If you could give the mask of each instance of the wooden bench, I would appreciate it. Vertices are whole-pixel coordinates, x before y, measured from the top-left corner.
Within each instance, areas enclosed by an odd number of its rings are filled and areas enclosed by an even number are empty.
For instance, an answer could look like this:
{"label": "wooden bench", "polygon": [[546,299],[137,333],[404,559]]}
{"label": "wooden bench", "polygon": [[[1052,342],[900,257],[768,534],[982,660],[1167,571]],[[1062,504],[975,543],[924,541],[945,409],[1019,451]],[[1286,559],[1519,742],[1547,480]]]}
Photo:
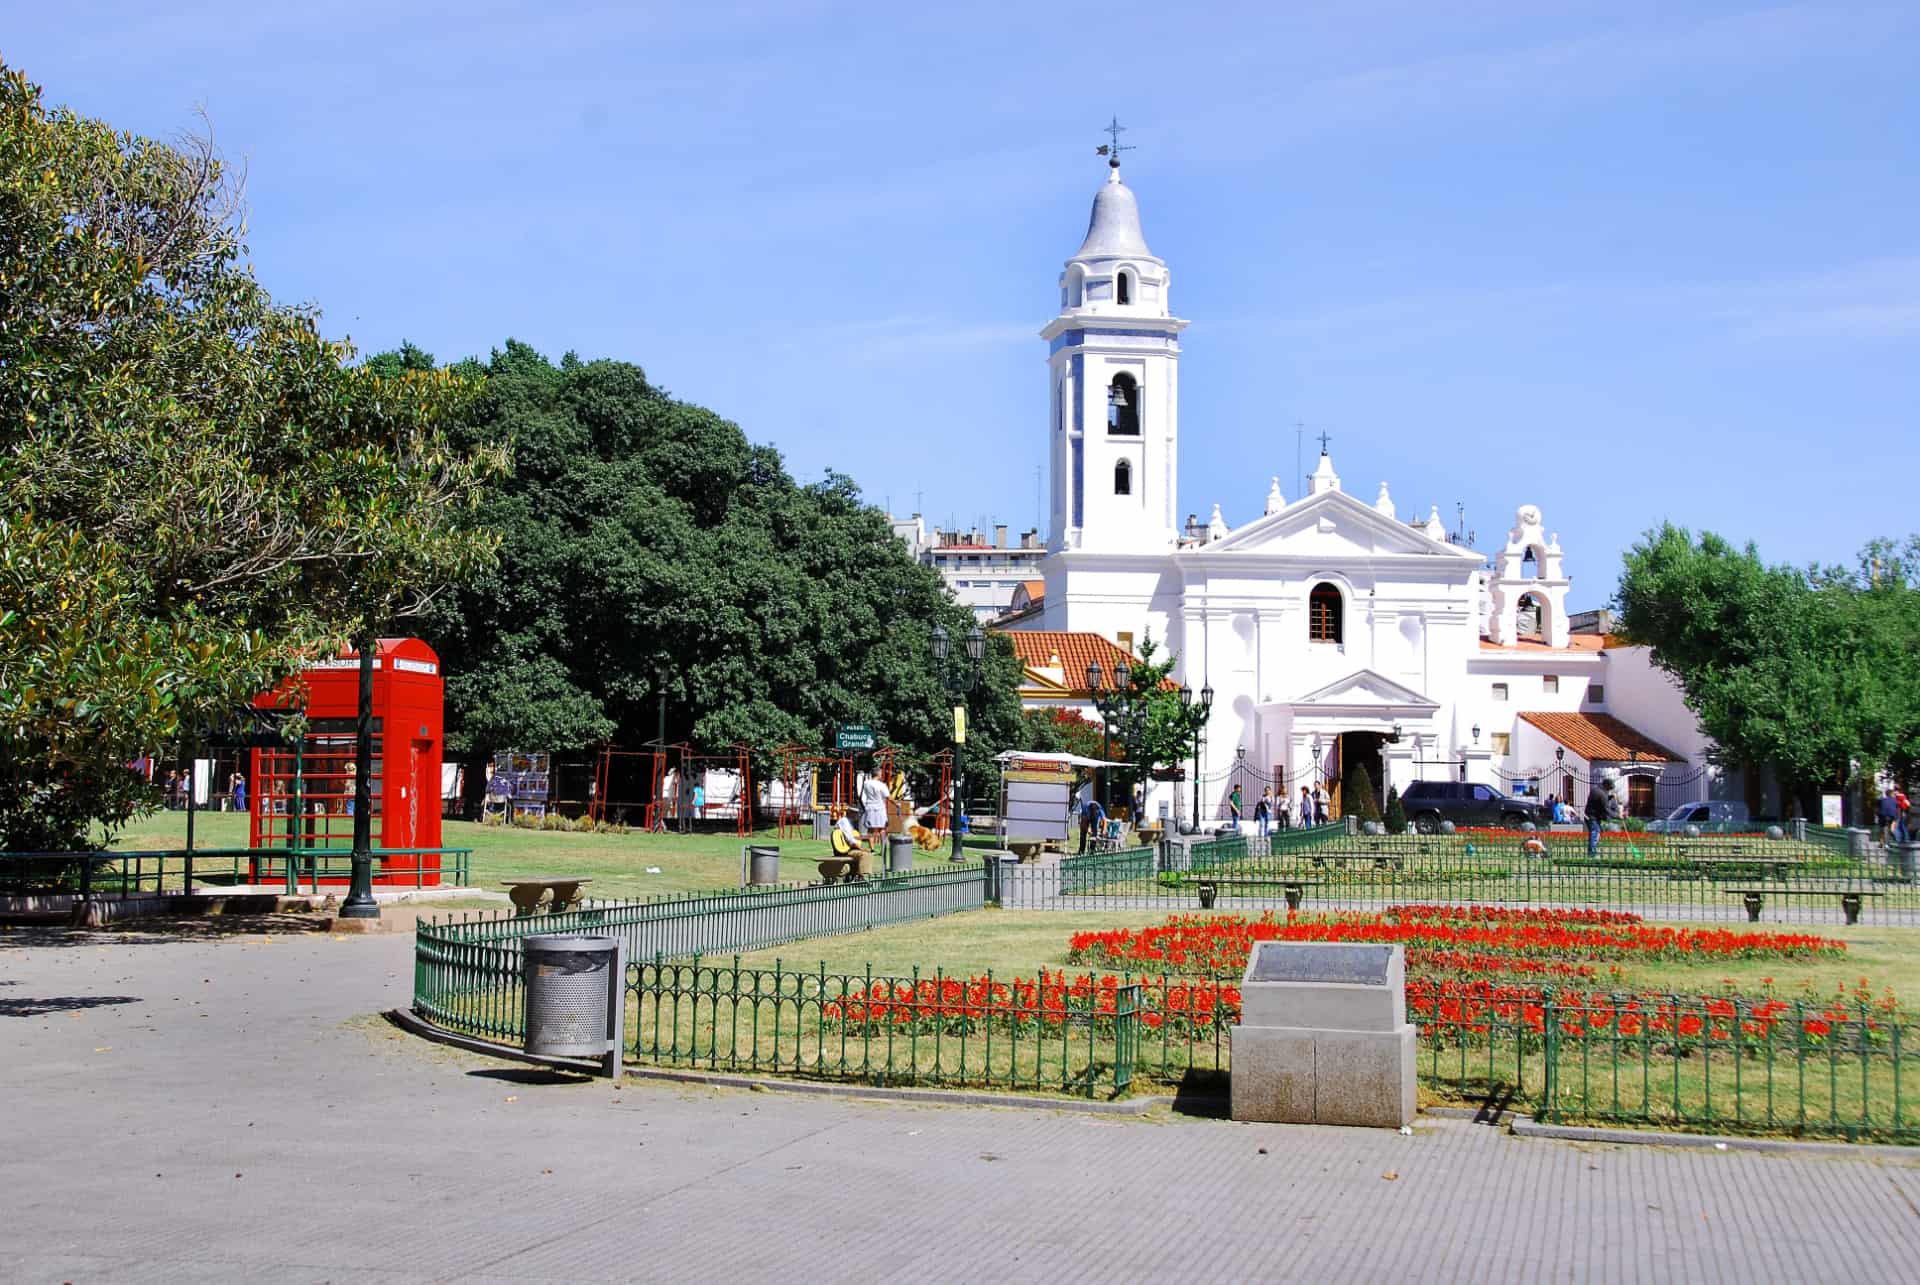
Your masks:
{"label": "wooden bench", "polygon": [[1321,886],[1318,881],[1268,877],[1219,876],[1204,876],[1193,879],[1203,908],[1211,907],[1221,887],[1281,887],[1287,907],[1291,910],[1298,910],[1305,889]]}
{"label": "wooden bench", "polygon": [[1371,861],[1374,869],[1401,869],[1405,858],[1397,854],[1386,853],[1346,854],[1309,854],[1311,863],[1315,868],[1322,868],[1327,863],[1331,863],[1337,869],[1344,869],[1348,861]]}
{"label": "wooden bench", "polygon": [[550,894],[549,912],[563,911],[578,903],[580,888],[593,880],[589,878],[533,878],[502,881],[515,908],[517,916],[529,916],[535,913],[544,899]]}
{"label": "wooden bench", "polygon": [[1715,867],[1748,865],[1758,867],[1767,872],[1763,877],[1779,880],[1784,880],[1789,870],[1810,864],[1809,859],[1803,856],[1776,857],[1763,855],[1696,855],[1685,852],[1684,859],[1710,873]]}
{"label": "wooden bench", "polygon": [[1862,898],[1884,896],[1883,891],[1848,888],[1801,888],[1770,887],[1762,888],[1727,889],[1728,894],[1741,896],[1751,922],[1759,922],[1762,907],[1766,896],[1833,896],[1838,897],[1847,924],[1857,924],[1862,907]]}

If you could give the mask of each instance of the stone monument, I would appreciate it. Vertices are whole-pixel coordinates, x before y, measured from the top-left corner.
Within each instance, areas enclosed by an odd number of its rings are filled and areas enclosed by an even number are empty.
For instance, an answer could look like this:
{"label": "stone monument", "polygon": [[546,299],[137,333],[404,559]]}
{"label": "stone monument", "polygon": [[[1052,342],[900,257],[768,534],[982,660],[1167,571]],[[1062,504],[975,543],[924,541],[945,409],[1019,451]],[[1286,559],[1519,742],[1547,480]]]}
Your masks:
{"label": "stone monument", "polygon": [[1415,1030],[1405,1019],[1405,952],[1399,945],[1256,942],[1243,978],[1241,1022],[1231,1030],[1231,1115],[1233,1120],[1399,1127],[1411,1123],[1416,1110]]}

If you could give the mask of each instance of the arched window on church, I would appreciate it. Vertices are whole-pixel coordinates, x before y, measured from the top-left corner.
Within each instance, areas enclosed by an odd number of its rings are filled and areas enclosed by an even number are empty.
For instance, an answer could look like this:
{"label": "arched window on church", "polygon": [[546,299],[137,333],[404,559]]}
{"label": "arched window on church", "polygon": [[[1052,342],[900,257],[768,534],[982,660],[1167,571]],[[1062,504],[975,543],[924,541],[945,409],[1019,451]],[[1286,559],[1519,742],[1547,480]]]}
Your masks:
{"label": "arched window on church", "polygon": [[1339,589],[1331,583],[1322,582],[1312,589],[1309,600],[1309,639],[1314,643],[1343,643],[1343,601]]}
{"label": "arched window on church", "polygon": [[1123,372],[1114,376],[1108,393],[1110,433],[1121,435],[1138,435],[1140,431],[1139,422],[1140,390],[1133,375]]}
{"label": "arched window on church", "polygon": [[1080,308],[1084,303],[1085,276],[1083,268],[1078,263],[1069,269],[1066,290],[1066,306],[1070,308]]}
{"label": "arched window on church", "polygon": [[1131,494],[1131,466],[1129,461],[1123,459],[1116,463],[1114,471],[1114,495],[1119,496],[1127,496]]}
{"label": "arched window on church", "polygon": [[1129,305],[1132,301],[1132,273],[1122,270],[1117,277],[1116,292],[1116,302],[1121,305]]}

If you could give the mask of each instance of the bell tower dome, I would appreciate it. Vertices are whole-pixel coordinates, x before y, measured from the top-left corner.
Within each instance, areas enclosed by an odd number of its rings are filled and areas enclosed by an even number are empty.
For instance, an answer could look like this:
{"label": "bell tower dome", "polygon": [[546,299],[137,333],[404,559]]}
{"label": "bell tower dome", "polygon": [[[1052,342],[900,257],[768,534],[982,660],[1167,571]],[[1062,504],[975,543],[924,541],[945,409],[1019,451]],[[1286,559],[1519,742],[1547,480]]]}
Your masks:
{"label": "bell tower dome", "polygon": [[1137,197],[1121,178],[1116,122],[1105,181],[1094,197],[1086,236],[1059,276],[1059,313],[1040,333],[1049,345],[1052,497],[1050,548],[1133,553],[1172,551],[1176,544],[1178,336],[1188,323],[1170,315],[1168,266],[1146,246]]}

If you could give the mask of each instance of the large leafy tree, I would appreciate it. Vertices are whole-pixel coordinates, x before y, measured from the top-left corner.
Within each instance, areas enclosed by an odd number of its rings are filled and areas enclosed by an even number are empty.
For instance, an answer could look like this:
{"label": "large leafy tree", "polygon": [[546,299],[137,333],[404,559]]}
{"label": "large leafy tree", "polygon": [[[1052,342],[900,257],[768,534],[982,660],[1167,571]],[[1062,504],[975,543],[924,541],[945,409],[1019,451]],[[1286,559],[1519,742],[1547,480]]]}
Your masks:
{"label": "large leafy tree", "polygon": [[1911,771],[1920,731],[1913,663],[1920,636],[1920,610],[1906,560],[1884,572],[1880,562],[1891,546],[1871,547],[1859,572],[1801,570],[1765,564],[1753,546],[1737,549],[1710,532],[1699,537],[1669,524],[1649,534],[1628,552],[1617,596],[1625,635],[1650,646],[1654,661],[1678,680],[1688,705],[1723,754],[1746,769],[1751,782],[1759,766],[1769,766],[1804,810],[1812,811],[1812,795],[1870,775],[1883,763]]}
{"label": "large leafy tree", "polygon": [[[510,341],[484,364],[485,392],[464,438],[475,447],[513,444],[513,474],[484,505],[484,520],[504,537],[498,568],[433,611],[430,636],[447,661],[450,743],[471,752],[507,748],[581,750],[608,743],[633,748],[653,739],[663,694],[668,739],[714,749],[741,742],[762,751],[762,771],[780,743],[821,746],[836,723],[868,723],[884,741],[924,755],[945,747],[952,727],[949,698],[930,661],[929,630],[940,622],[957,642],[974,623],[843,475],[801,486],[787,473],[776,450],[751,443],[737,425],[654,386],[639,366],[613,360],[551,362],[525,344]],[[1004,639],[995,639],[971,697],[969,748],[977,753],[1018,741],[1017,663]],[[405,352],[375,358],[375,364],[405,361]]]}
{"label": "large leafy tree", "polygon": [[395,614],[418,609],[442,586],[484,565],[492,545],[470,522],[477,488],[500,452],[453,450],[439,426],[463,414],[473,389],[444,371],[355,368],[348,348],[321,337],[312,310],[276,305],[244,262],[239,193],[206,138],[160,143],[48,106],[20,72],[0,65],[0,513],[6,552],[0,571],[0,844],[13,849],[75,847],[98,825],[111,829],[151,802],[125,764],[216,724],[313,655]]}

